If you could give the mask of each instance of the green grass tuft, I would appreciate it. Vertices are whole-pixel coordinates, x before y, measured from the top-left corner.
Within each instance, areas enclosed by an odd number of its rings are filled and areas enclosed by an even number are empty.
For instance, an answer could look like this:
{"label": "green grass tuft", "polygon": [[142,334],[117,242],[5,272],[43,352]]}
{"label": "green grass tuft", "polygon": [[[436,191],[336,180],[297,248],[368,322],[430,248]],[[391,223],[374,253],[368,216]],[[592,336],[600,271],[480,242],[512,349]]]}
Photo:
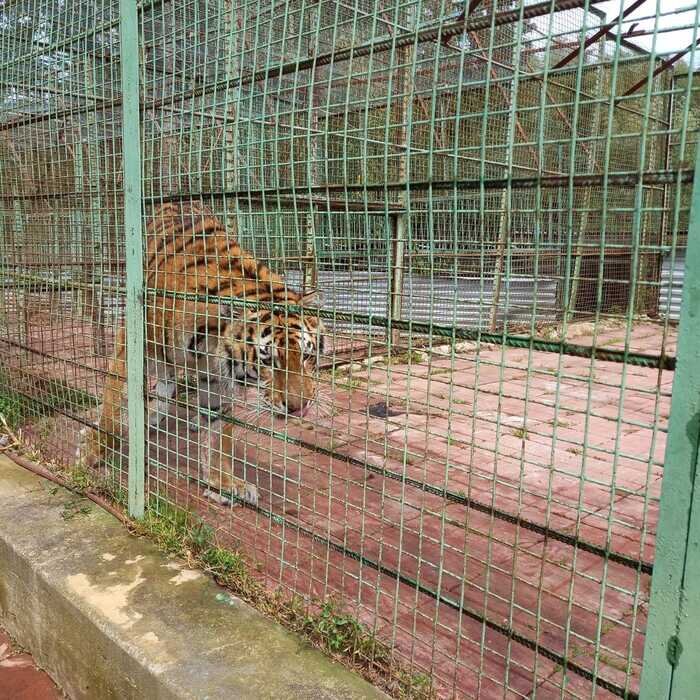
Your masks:
{"label": "green grass tuft", "polygon": [[55,379],[38,379],[33,382],[32,390],[36,395],[35,399],[12,388],[14,383],[8,375],[0,372],[0,411],[8,425],[12,430],[20,427],[31,418],[37,418],[49,415],[58,410],[78,410],[95,407],[100,402],[97,398],[82,390]]}
{"label": "green grass tuft", "polygon": [[31,413],[31,404],[27,399],[22,396],[9,394],[4,386],[0,383],[0,415],[2,415],[9,428],[14,430],[23,424]]}
{"label": "green grass tuft", "polygon": [[307,602],[297,595],[284,594],[281,590],[271,591],[250,573],[251,566],[241,554],[216,546],[214,530],[197,515],[174,505],[159,496],[150,497],[145,517],[134,525],[136,532],[151,537],[162,551],[183,556],[211,574],[217,581],[254,606],[263,613],[301,635],[329,655],[347,663],[394,696],[403,700],[431,700],[435,696],[430,678],[422,674],[410,673],[394,658],[389,647],[380,640],[354,617],[333,601]]}

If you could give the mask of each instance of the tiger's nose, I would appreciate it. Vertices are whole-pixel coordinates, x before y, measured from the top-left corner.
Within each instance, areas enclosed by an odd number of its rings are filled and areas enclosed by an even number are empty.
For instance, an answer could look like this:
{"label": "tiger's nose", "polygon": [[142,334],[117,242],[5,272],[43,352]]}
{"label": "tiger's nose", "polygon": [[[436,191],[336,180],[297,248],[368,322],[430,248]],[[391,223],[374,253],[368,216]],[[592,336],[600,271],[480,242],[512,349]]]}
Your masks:
{"label": "tiger's nose", "polygon": [[303,417],[308,411],[311,402],[307,400],[303,407],[292,410],[287,409],[287,414],[292,416],[299,417]]}
{"label": "tiger's nose", "polygon": [[310,399],[295,397],[293,400],[288,399],[283,402],[287,414],[290,415],[300,417],[306,413],[311,403]]}

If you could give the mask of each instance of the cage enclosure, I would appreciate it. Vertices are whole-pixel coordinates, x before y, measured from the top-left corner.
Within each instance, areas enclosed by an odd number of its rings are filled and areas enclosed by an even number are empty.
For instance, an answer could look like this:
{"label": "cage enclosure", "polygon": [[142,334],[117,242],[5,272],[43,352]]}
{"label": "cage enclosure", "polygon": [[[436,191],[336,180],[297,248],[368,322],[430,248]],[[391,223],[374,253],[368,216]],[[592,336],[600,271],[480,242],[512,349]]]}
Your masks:
{"label": "cage enclosure", "polygon": [[[350,663],[397,697],[635,697],[639,695],[673,381],[700,105],[694,68],[698,8],[666,8],[666,3],[581,0],[293,0],[286,2],[211,0],[74,1],[19,0],[0,3],[0,270],[0,413],[16,447],[59,469],[75,466],[83,435],[97,427],[109,377],[124,379],[114,441],[95,473],[116,499],[129,492],[131,513],[191,513],[215,533],[216,546],[238,553],[264,590],[356,621],[371,644],[353,647]],[[234,296],[251,335],[238,343],[249,364],[236,387],[225,385],[231,409],[197,405],[197,369],[170,358],[177,371],[165,393],[147,353],[169,358],[179,315],[201,314],[193,326],[213,336],[204,351],[196,334],[184,342],[214,364],[224,305]],[[296,414],[270,410],[261,340],[265,324],[288,356],[304,318],[323,321],[325,342],[313,345],[313,400]],[[206,286],[216,267],[232,273],[228,244],[207,258],[207,216],[259,262],[247,277],[277,273],[295,293],[320,292],[319,301],[299,309],[240,284]],[[164,205],[176,214],[160,248],[148,248]],[[145,424],[146,406],[159,400],[163,421]],[[176,260],[171,284],[163,271],[166,258]],[[121,370],[112,362],[116,350],[128,359]],[[669,35],[687,39],[688,48],[668,43]]]}

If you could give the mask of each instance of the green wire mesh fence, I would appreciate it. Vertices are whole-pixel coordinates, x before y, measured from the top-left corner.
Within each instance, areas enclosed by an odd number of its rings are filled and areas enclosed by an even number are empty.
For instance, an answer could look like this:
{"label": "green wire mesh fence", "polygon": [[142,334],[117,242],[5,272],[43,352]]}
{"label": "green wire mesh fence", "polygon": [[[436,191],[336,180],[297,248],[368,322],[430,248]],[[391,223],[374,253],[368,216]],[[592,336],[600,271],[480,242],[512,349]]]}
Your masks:
{"label": "green wire mesh fence", "polygon": [[[334,610],[333,624],[359,623],[372,643],[353,648],[353,664],[398,697],[637,697],[640,688],[678,335],[700,103],[696,74],[698,5],[646,0],[294,0],[287,2],[213,0],[75,1],[0,1],[0,266],[0,408],[8,435],[45,462],[87,465],[106,478],[114,495],[127,491],[132,513],[194,513],[215,535],[217,546],[239,553],[260,585],[310,609]],[[285,297],[270,270],[298,295]],[[236,239],[255,259],[243,262]],[[104,451],[90,460],[91,439]],[[149,401],[158,411],[143,421]],[[299,296],[320,291],[311,304]],[[113,422],[103,421],[112,400]]]}

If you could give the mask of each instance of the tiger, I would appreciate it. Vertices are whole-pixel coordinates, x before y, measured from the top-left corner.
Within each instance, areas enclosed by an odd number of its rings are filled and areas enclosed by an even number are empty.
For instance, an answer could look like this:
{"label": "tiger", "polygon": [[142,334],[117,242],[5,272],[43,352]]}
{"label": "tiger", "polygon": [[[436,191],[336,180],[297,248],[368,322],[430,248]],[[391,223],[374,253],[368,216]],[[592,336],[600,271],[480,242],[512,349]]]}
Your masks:
{"label": "tiger", "polygon": [[[227,229],[209,208],[199,202],[161,204],[153,213],[145,233],[145,346],[146,374],[156,380],[154,406],[149,406],[148,427],[155,430],[165,419],[177,393],[179,372],[188,371],[197,373],[198,418],[190,423],[190,430],[213,428],[209,420],[231,406],[237,385],[255,386],[262,403],[278,415],[302,416],[316,398],[318,361],[324,352],[324,327],[318,315],[304,310],[321,300],[317,290],[302,294],[287,287],[283,279],[238,244],[236,224]],[[116,333],[114,353],[105,383],[97,428],[89,431],[78,456],[93,468],[102,462],[108,450],[118,449],[122,399],[126,384],[126,330],[123,324]],[[246,483],[233,484],[234,490],[247,494],[247,501],[255,503],[257,496]],[[223,504],[231,501],[209,488],[204,495]],[[250,302],[266,302],[270,308],[224,301],[233,298]],[[300,311],[283,308],[288,305],[299,307]],[[210,480],[205,466],[203,480]],[[210,301],[208,297],[219,297],[219,302]]]}

